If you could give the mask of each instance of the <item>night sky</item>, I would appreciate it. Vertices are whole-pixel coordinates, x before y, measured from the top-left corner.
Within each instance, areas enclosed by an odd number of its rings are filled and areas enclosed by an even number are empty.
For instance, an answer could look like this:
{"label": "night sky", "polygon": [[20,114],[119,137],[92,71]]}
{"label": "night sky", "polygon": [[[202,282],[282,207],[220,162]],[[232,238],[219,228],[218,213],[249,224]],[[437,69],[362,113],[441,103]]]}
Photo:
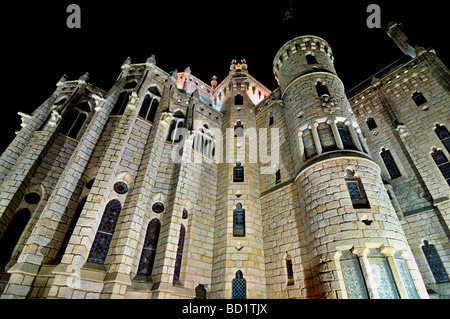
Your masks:
{"label": "night sky", "polygon": [[[210,84],[212,75],[217,75],[219,83],[227,76],[231,59],[247,59],[250,74],[271,90],[277,87],[272,71],[272,63],[275,55],[282,45],[294,37],[311,34],[324,38],[330,45],[334,53],[336,70],[346,86],[347,91],[401,57],[402,53],[384,31],[389,20],[403,23],[412,46],[433,47],[445,64],[449,65],[448,28],[448,13],[443,1],[377,1],[354,0],[336,1],[321,0],[295,1],[282,0],[276,1],[177,1],[163,0],[133,1],[83,1],[79,0],[57,1],[53,4],[27,1],[0,1],[1,48],[0,52],[2,65],[1,106],[3,113],[0,119],[4,134],[0,142],[0,153],[12,141],[22,122],[16,112],[30,113],[49,97],[55,89],[56,82],[66,73],[72,81],[86,72],[90,73],[92,84],[106,91],[112,86],[120,73],[122,63],[129,55],[134,63],[143,63],[151,54],[155,54],[157,66],[168,72],[176,69],[181,72],[189,65],[193,75]],[[382,29],[369,29],[365,23],[369,14],[365,10],[371,2],[381,6]],[[66,25],[67,14],[66,9],[71,2],[81,6],[81,29],[69,29]]]}

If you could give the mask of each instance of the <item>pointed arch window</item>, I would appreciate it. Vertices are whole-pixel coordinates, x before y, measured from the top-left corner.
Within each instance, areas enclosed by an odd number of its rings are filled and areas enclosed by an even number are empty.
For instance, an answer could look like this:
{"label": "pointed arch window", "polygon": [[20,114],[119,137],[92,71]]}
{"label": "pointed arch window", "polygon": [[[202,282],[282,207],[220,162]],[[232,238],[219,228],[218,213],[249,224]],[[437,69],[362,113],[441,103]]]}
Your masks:
{"label": "pointed arch window", "polygon": [[90,107],[87,102],[83,102],[74,107],[70,114],[68,118],[65,122],[62,128],[61,133],[74,139],[76,139],[83,125],[88,117],[90,111]]}
{"label": "pointed arch window", "polygon": [[12,256],[14,250],[31,216],[31,212],[27,209],[22,209],[15,213],[12,219],[3,235],[0,240],[0,271],[4,271],[7,264],[10,260]]}
{"label": "pointed arch window", "polygon": [[183,138],[184,117],[185,119],[184,114],[180,111],[176,111],[173,115],[170,123],[168,136],[167,137],[167,141],[170,142],[175,143],[179,143]]}
{"label": "pointed arch window", "polygon": [[145,240],[138,268],[137,274],[144,276],[151,276],[153,268],[156,255],[157,246],[159,237],[161,224],[158,218],[153,218],[150,222],[147,229]]}
{"label": "pointed arch window", "polygon": [[214,137],[208,127],[206,123],[203,126],[199,128],[194,137],[192,148],[197,151],[201,153],[205,156],[209,158],[214,159],[215,151],[215,142]]}
{"label": "pointed arch window", "polygon": [[424,240],[424,245],[422,246],[422,250],[425,256],[429,266],[435,279],[436,283],[448,282],[450,281],[448,275],[437,251],[434,245],[429,244],[427,240]]}
{"label": "pointed arch window", "polygon": [[442,150],[439,150],[435,148],[433,148],[431,155],[436,164],[447,182],[450,187],[450,164],[447,158]]}
{"label": "pointed arch window", "polygon": [[383,161],[388,171],[391,178],[392,179],[394,179],[402,176],[398,168],[390,151],[383,148],[381,153],[380,154]]}
{"label": "pointed arch window", "polygon": [[317,153],[311,129],[306,129],[303,131],[302,138],[304,148],[305,158],[306,159],[308,159],[316,155],[317,155]]}
{"label": "pointed arch window", "polygon": [[159,103],[159,93],[156,88],[151,87],[152,90],[149,89],[150,92],[154,92],[156,93],[146,95],[143,102],[142,103],[138,116],[148,121],[153,122],[155,118],[156,113]]}
{"label": "pointed arch window", "polygon": [[357,148],[356,147],[353,142],[349,127],[344,123],[342,122],[338,122],[337,125],[338,132],[343,144],[345,150],[346,149],[350,149],[354,150]]}
{"label": "pointed arch window", "polygon": [[174,280],[179,282],[180,278],[181,269],[182,261],[184,244],[186,229],[185,231],[185,227],[182,223],[180,227],[178,246],[176,256],[175,266],[174,273]]}
{"label": "pointed arch window", "polygon": [[105,261],[109,248],[114,232],[121,210],[121,202],[115,199],[108,202],[106,206],[99,226],[92,246],[87,260],[89,262],[103,264]]}
{"label": "pointed arch window", "polygon": [[369,202],[360,178],[356,176],[354,170],[348,167],[346,170],[345,182],[352,202],[352,204],[355,209],[366,208],[370,208]]}
{"label": "pointed arch window", "polygon": [[242,204],[241,203],[237,203],[236,207],[233,211],[233,236],[236,237],[245,237],[245,209],[242,208]]}
{"label": "pointed arch window", "polygon": [[318,125],[317,129],[320,141],[322,146],[323,152],[331,151],[337,149],[336,142],[330,125],[325,122],[323,122]]}
{"label": "pointed arch window", "polygon": [[246,290],[246,280],[243,276],[242,270],[238,270],[236,273],[235,277],[232,281],[232,299],[247,299]]}
{"label": "pointed arch window", "polygon": [[349,250],[344,250],[346,251],[342,251],[342,255],[340,259],[340,264],[346,290],[349,299],[369,299],[365,281],[358,257]]}
{"label": "pointed arch window", "polygon": [[128,103],[131,92],[125,91],[121,93],[112,110],[110,115],[123,115],[126,107]]}
{"label": "pointed arch window", "polygon": [[450,153],[450,133],[446,127],[447,126],[436,124],[436,128],[434,130],[437,135],[442,143],[449,153]]}

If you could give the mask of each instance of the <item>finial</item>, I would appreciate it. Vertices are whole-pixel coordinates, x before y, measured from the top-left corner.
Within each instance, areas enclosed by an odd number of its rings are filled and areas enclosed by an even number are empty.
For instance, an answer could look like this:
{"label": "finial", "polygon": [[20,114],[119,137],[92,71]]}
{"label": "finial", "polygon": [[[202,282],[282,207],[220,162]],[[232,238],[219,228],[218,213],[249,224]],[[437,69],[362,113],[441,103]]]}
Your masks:
{"label": "finial", "polygon": [[211,85],[214,91],[215,89],[216,88],[218,83],[217,80],[217,76],[215,75],[213,75],[211,83]]}
{"label": "finial", "polygon": [[90,76],[88,72],[86,72],[86,73],[81,76],[80,76],[78,80],[84,82],[88,82],[90,80]]}
{"label": "finial", "polygon": [[155,66],[156,64],[156,59],[154,54],[152,54],[146,61],[146,65],[149,66]]}
{"label": "finial", "polygon": [[122,69],[130,67],[131,62],[131,58],[128,56],[124,62],[122,64]]}
{"label": "finial", "polygon": [[187,68],[183,71],[186,73],[190,75],[191,74],[191,70],[189,66],[187,66]]}
{"label": "finial", "polygon": [[64,85],[67,80],[68,80],[68,77],[65,73],[56,84],[57,86]]}

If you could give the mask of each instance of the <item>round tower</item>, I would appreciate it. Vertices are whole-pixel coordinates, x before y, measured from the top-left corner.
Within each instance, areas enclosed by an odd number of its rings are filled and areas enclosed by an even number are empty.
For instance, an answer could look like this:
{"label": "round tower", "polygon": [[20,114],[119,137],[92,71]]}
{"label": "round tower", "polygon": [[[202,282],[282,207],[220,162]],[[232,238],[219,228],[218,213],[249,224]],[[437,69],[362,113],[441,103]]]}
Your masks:
{"label": "round tower", "polygon": [[281,97],[287,121],[296,174],[294,179],[298,190],[301,212],[299,218],[303,225],[305,242],[303,243],[309,259],[309,268],[305,269],[307,298],[427,298],[427,293],[398,218],[393,208],[380,176],[380,169],[367,153],[358,125],[344,91],[344,86],[334,68],[332,51],[327,41],[315,36],[302,36],[289,41],[278,51],[273,64],[274,74],[280,86]]}

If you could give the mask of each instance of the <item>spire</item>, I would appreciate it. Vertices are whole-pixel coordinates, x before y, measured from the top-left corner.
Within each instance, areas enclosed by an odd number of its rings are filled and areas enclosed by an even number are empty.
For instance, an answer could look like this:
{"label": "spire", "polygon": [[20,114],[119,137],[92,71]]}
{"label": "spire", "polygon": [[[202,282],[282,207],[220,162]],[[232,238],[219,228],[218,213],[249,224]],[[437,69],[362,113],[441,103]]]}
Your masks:
{"label": "spire", "polygon": [[388,23],[388,24],[386,32],[394,41],[406,56],[407,55],[411,56],[411,58],[415,58],[416,57],[416,53],[414,48],[408,43],[409,41],[405,33],[404,32],[403,25],[400,23],[392,22],[392,21]]}

